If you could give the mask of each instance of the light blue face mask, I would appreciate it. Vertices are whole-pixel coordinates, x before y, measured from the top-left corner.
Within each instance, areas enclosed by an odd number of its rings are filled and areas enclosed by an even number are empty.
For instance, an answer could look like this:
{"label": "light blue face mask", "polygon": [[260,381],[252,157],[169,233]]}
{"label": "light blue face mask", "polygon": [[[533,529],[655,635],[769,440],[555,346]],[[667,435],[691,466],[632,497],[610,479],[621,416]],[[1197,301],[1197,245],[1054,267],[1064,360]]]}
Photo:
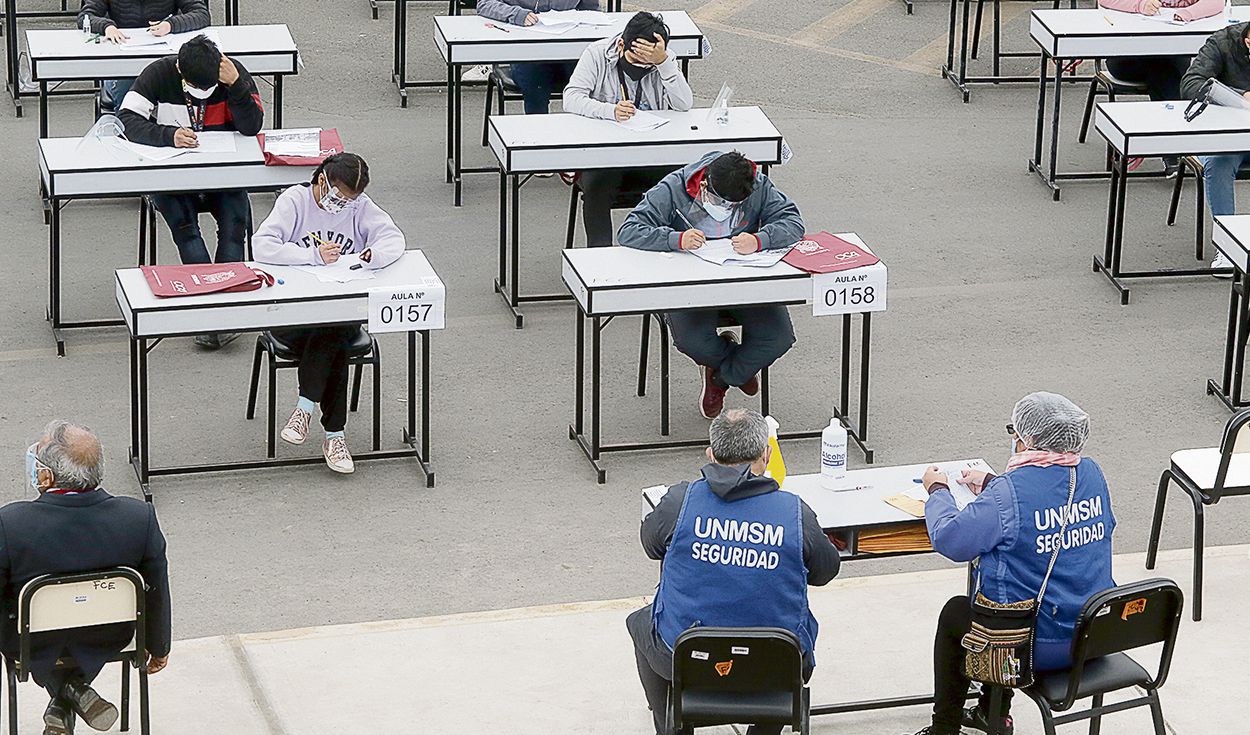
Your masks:
{"label": "light blue face mask", "polygon": [[25,458],[27,473],[31,487],[36,491],[40,491],[38,479],[38,473],[40,469],[51,470],[39,460],[36,454],[38,443],[33,443],[26,451]]}

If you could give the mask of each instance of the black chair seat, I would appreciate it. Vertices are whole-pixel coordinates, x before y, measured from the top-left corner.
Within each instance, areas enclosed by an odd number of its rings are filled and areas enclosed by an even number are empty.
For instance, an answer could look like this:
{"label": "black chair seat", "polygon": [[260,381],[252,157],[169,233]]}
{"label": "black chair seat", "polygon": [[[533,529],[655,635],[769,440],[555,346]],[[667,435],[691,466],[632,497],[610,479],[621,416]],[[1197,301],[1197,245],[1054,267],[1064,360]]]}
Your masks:
{"label": "black chair seat", "polygon": [[[1115,653],[1110,655],[1086,661],[1077,692],[1078,699],[1099,695],[1134,686],[1145,686],[1151,683],[1151,675],[1127,654]],[[1062,702],[1066,694],[1070,673],[1066,670],[1041,674],[1034,687],[1051,705]]]}
{"label": "black chair seat", "polygon": [[[265,332],[261,338],[266,345],[268,349],[272,350],[278,359],[286,361],[293,361],[298,360],[300,356],[289,343],[282,341],[281,337],[271,332]],[[373,344],[373,338],[362,326],[352,335],[352,339],[347,349],[349,358],[357,358],[366,356],[371,352]]]}
{"label": "black chair seat", "polygon": [[682,710],[683,723],[689,726],[704,726],[743,723],[776,724],[790,724],[793,717],[793,693],[788,691],[753,693],[713,692],[687,690],[683,693]]}
{"label": "black chair seat", "polygon": [[118,101],[113,98],[110,92],[109,85],[101,83],[98,98],[99,109],[102,114],[116,114],[118,106]]}
{"label": "black chair seat", "polygon": [[492,66],[490,74],[496,85],[501,88],[510,93],[520,94],[521,91],[513,79],[511,65],[501,65],[497,64]]}

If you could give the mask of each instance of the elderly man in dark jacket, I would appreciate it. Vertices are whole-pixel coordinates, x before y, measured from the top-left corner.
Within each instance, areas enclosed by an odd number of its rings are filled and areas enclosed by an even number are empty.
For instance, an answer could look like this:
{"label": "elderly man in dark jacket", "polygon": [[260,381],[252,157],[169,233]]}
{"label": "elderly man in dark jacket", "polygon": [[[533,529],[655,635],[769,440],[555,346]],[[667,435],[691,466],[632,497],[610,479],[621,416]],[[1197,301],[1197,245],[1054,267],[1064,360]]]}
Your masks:
{"label": "elderly man in dark jacket", "polygon": [[[92,33],[103,35],[112,43],[123,43],[128,37],[122,29],[135,29],[146,28],[149,34],[160,37],[173,33],[184,33],[199,30],[210,25],[211,19],[206,0],[84,0],[77,19],[78,27],[82,28],[86,23]],[[104,82],[106,94],[119,106],[132,85],[134,80],[108,80]]]}
{"label": "elderly man in dark jacket", "polygon": [[[781,490],[776,481],[762,475],[770,457],[768,426],[763,416],[751,409],[728,409],[713,420],[709,432],[708,463],[699,479],[674,485],[642,523],[641,541],[649,558],[663,561],[660,581],[653,604],[631,614],[625,623],[634,643],[638,671],[658,735],[665,732],[666,706],[672,679],[674,644],[679,634],[691,626],[774,627],[790,630],[799,639],[804,655],[804,677],[809,678],[814,667],[814,647],[819,626],[808,608],[807,585],[823,586],[837,575],[840,565],[840,554],[824,533],[814,512],[798,496]],[[782,727],[766,725],[749,728],[748,735],[776,735]]]}
{"label": "elderly man in dark jacket", "polygon": [[[1201,94],[1208,81],[1213,79],[1250,98],[1250,41],[1246,38],[1250,30],[1250,23],[1238,23],[1217,31],[1208,38],[1182,78],[1180,90],[1184,99],[1195,99]],[[1250,152],[1201,157],[1207,200],[1213,216],[1235,214],[1234,183],[1238,169],[1250,158]],[[1231,268],[1232,264],[1217,249],[1212,268]]]}
{"label": "elderly man in dark jacket", "polygon": [[[145,632],[149,674],[165,668],[171,647],[170,600],[165,542],[153,506],[138,499],[112,496],[100,487],[105,459],[99,441],[90,430],[61,420],[48,424],[43,437],[26,451],[28,481],[39,494],[34,500],[13,502],[0,509],[0,580],[7,622],[3,632],[3,653],[11,658],[17,655],[18,639],[15,622],[17,598],[24,584],[44,574],[71,574],[124,566],[138,570],[147,585]],[[46,688],[52,697],[44,715],[44,735],[73,735],[76,714],[95,730],[109,730],[118,717],[117,709],[89,686],[111,656],[123,650],[134,637],[134,624],[120,623],[33,634],[30,669],[35,681]],[[74,667],[56,667],[58,658],[72,657]]]}

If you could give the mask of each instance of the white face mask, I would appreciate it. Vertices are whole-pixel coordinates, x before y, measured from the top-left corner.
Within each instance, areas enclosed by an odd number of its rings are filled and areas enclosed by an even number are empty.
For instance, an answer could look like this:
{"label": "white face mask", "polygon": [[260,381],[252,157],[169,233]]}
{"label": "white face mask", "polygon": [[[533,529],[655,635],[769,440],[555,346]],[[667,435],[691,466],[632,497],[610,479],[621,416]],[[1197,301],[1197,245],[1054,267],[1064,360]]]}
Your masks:
{"label": "white face mask", "polygon": [[184,82],[184,89],[188,95],[197,100],[205,100],[212,96],[219,85],[215,84],[207,89],[200,89]]}
{"label": "white face mask", "polygon": [[700,203],[709,216],[718,222],[724,222],[732,216],[735,206],[725,206],[731,204],[711,191],[710,187],[705,181],[702,200]]}
{"label": "white face mask", "polygon": [[351,200],[343,197],[337,187],[328,186],[323,182],[323,193],[318,202],[319,206],[329,214],[338,214],[355,206],[357,200]]}

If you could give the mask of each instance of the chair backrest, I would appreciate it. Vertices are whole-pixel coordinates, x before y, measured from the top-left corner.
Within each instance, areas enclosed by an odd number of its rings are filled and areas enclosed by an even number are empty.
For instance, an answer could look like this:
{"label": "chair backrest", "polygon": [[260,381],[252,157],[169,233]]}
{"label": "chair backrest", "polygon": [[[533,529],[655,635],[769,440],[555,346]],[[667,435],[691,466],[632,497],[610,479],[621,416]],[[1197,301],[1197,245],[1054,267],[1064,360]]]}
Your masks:
{"label": "chair backrest", "polygon": [[1154,578],[1118,586],[1093,595],[1086,601],[1076,622],[1072,653],[1073,662],[1065,700],[1057,709],[1066,710],[1074,701],[1085,663],[1092,659],[1159,643],[1163,643],[1158,670],[1149,688],[1157,688],[1163,684],[1169,671],[1183,607],[1183,593],[1173,580]]}
{"label": "chair backrest", "polygon": [[[784,693],[792,696],[792,727],[798,732],[805,705],[802,650],[798,638],[789,630],[762,627],[754,628],[694,627],[678,636],[674,649],[671,707],[675,726],[682,723],[682,699],[693,694],[753,694]],[[740,707],[735,707],[736,722],[750,722],[749,713]]]}
{"label": "chair backrest", "polygon": [[1250,408],[1233,413],[1226,424],[1220,446],[1220,461],[1213,487],[1209,494],[1213,501],[1218,501],[1222,496],[1246,494],[1250,493],[1250,487],[1240,487],[1230,493],[1225,488],[1227,476],[1233,455],[1246,453],[1250,453]]}
{"label": "chair backrest", "polygon": [[31,634],[109,624],[131,622],[136,623],[136,655],[140,657],[145,649],[143,617],[145,610],[145,584],[139,572],[127,567],[117,567],[90,572],[62,575],[44,575],[34,578],[22,587],[18,602],[19,664],[24,673],[30,654]]}

